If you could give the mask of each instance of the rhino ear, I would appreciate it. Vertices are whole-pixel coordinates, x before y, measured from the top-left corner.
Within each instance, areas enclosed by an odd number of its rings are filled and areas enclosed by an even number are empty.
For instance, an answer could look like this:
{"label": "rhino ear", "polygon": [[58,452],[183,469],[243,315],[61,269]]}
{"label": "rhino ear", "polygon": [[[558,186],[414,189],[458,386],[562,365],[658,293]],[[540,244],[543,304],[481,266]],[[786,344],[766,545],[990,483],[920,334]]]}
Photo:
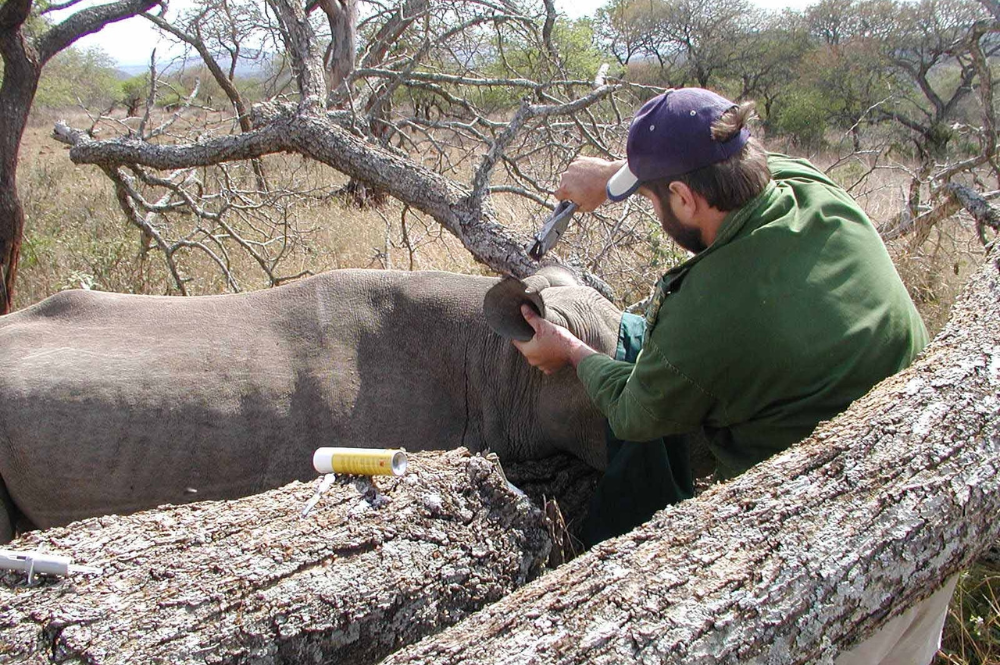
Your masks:
{"label": "rhino ear", "polygon": [[522,304],[529,304],[541,317],[545,318],[545,306],[538,291],[548,286],[548,282],[528,285],[525,281],[512,277],[505,277],[486,293],[483,304],[483,310],[487,323],[494,332],[507,339],[522,341],[529,341],[534,335],[534,331],[524,318],[520,310]]}
{"label": "rhino ear", "polygon": [[543,268],[532,275],[524,278],[523,282],[527,287],[529,293],[539,293],[544,289],[551,287],[574,286],[581,286],[582,283],[576,274],[571,270],[562,266],[556,265],[551,265]]}
{"label": "rhino ear", "polygon": [[576,272],[566,267],[558,265],[550,265],[541,269],[527,280],[538,278],[543,278],[547,281],[547,285],[552,287],[565,286],[582,286],[583,283]]}

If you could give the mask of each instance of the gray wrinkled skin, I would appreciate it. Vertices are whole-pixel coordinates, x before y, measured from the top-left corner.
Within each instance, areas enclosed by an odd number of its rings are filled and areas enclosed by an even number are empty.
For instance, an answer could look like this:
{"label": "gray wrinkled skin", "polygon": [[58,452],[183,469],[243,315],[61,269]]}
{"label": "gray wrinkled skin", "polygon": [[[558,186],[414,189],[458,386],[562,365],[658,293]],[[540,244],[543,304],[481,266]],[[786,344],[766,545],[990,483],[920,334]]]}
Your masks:
{"label": "gray wrinkled skin", "polygon": [[[490,449],[506,460],[525,460],[564,450],[601,469],[605,461],[604,424],[570,368],[548,377],[529,367],[514,347],[487,328],[482,315],[483,296],[496,279],[431,272],[349,271],[336,271],[282,287],[248,294],[182,298],[67,291],[0,320],[0,543],[9,541],[14,518],[44,528],[99,514],[126,513],[163,504],[239,497],[315,476],[311,456],[318,446],[401,447],[414,451],[465,446],[474,451]],[[567,327],[599,351],[613,354],[621,312],[594,291],[582,286],[552,286],[542,291],[548,320]]]}

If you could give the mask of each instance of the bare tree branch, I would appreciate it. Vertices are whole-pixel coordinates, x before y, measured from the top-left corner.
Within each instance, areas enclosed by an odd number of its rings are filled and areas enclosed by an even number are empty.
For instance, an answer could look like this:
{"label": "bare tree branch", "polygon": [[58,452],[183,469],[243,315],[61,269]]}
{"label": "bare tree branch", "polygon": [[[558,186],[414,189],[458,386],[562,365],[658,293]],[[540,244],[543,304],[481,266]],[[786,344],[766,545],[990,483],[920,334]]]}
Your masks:
{"label": "bare tree branch", "polygon": [[976,221],[979,236],[984,245],[988,242],[985,233],[986,227],[991,228],[995,231],[1000,231],[1000,215],[987,201],[985,197],[980,195],[970,188],[958,183],[950,183],[945,187],[949,192],[972,216]]}
{"label": "bare tree branch", "polygon": [[[387,233],[404,233],[402,240],[387,238],[386,247],[405,246],[416,266],[416,253],[433,234],[413,234],[413,213],[423,213],[457,238],[476,259],[498,272],[525,276],[539,267],[526,256],[527,226],[552,204],[553,176],[586,147],[611,158],[628,129],[613,97],[630,91],[628,84],[604,82],[593,90],[593,74],[553,68],[551,54],[543,62],[531,55],[539,49],[559,53],[554,11],[531,17],[514,2],[413,0],[374,15],[363,33],[373,37],[361,64],[328,96],[320,40],[307,18],[307,9],[287,0],[265,0],[271,11],[264,22],[285,49],[280,71],[290,62],[297,104],[275,98],[248,109],[232,77],[241,40],[218,25],[234,20],[228,1],[208,6],[178,22],[147,14],[152,23],[195,49],[232,104],[241,134],[221,125],[192,132],[177,122],[191,105],[192,95],[161,128],[151,129],[152,117],[135,126],[118,122],[120,137],[98,141],[78,130],[56,129],[72,145],[71,160],[101,166],[129,204],[121,206],[129,222],[142,229],[138,219],[153,215],[162,243],[143,231],[145,238],[170,258],[190,249],[208,256],[234,290],[240,282],[230,252],[244,253],[274,284],[283,279],[276,268],[292,236],[281,229],[287,220],[285,200],[296,195],[275,181],[274,190],[258,175],[256,191],[242,184],[243,161],[277,160],[287,152],[327,165],[366,187],[397,199],[404,209],[400,224],[386,223]],[[570,236],[550,259],[578,266],[595,265],[591,251]],[[153,172],[203,168],[200,178],[181,182],[153,176]],[[512,89],[532,95],[512,117],[508,112]],[[598,253],[615,263],[599,268],[618,271],[625,254],[604,250]],[[610,287],[594,274],[583,278],[611,297]],[[516,227],[507,230],[497,214],[497,201]],[[184,272],[178,265],[170,270],[180,290]],[[215,54],[230,53],[229,74]],[[579,220],[579,232],[586,235],[589,218]],[[324,110],[324,101],[341,105],[339,110]]]}
{"label": "bare tree branch", "polygon": [[324,72],[323,57],[319,52],[318,39],[305,13],[304,8],[292,0],[268,0],[268,5],[274,8],[280,24],[286,52],[291,59],[293,70],[296,76],[300,97],[300,105],[304,108],[311,108],[322,103],[325,97],[326,85]]}

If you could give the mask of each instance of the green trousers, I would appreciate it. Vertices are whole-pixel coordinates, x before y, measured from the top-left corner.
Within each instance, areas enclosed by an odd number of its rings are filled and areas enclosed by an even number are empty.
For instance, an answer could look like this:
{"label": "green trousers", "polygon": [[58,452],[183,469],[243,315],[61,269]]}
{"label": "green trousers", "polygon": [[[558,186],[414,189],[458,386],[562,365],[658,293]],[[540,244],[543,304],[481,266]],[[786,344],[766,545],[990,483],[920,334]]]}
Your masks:
{"label": "green trousers", "polygon": [[[614,437],[610,427],[606,425],[608,466],[592,497],[582,531],[583,541],[588,548],[604,540],[626,533],[646,521],[657,511],[666,506],[693,497],[693,476],[690,463],[688,436],[684,435],[672,436],[645,442],[623,442]],[[624,313],[621,324],[616,359],[634,362],[641,348],[645,325],[644,318]]]}

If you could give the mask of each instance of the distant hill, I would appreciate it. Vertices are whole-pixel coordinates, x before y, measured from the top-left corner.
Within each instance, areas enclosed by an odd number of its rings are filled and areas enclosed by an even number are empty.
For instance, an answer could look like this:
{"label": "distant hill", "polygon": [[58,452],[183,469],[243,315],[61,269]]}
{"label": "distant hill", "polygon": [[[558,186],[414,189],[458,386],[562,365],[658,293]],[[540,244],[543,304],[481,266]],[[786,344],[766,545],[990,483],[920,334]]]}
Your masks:
{"label": "distant hill", "polygon": [[[263,76],[272,56],[268,53],[263,59],[253,60],[241,58],[237,65],[236,76],[243,79],[252,78],[259,78]],[[203,66],[201,58],[191,58],[183,59],[175,58],[169,60],[157,61],[157,70],[161,73],[174,73],[189,69],[196,69]],[[121,81],[148,72],[150,63],[123,64],[117,64],[116,75]]]}

